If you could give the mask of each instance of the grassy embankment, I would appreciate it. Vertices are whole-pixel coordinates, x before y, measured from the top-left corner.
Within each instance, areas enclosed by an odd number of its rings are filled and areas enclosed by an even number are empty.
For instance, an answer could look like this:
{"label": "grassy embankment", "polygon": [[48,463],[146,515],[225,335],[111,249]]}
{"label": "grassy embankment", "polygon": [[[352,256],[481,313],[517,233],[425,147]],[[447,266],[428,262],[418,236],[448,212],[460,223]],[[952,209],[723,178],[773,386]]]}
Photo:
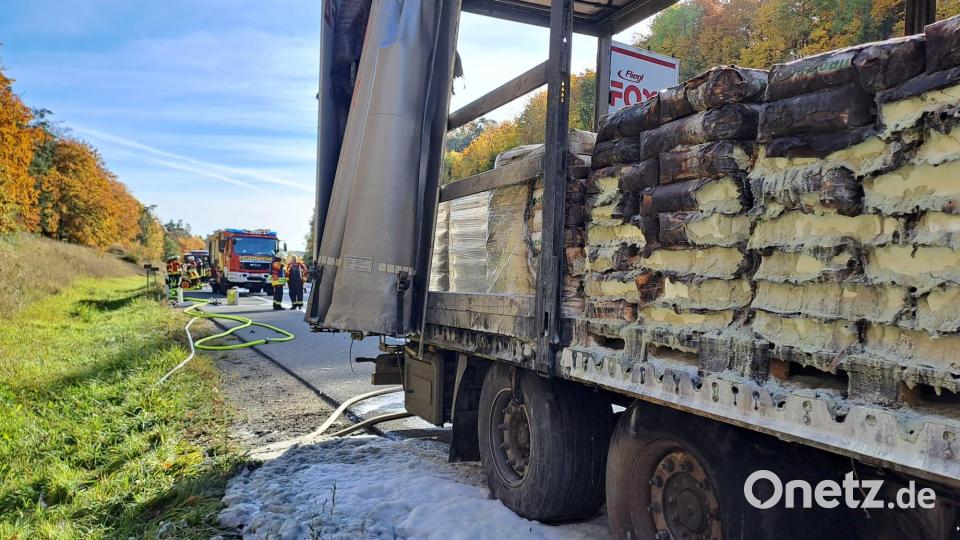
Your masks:
{"label": "grassy embankment", "polygon": [[76,279],[83,277],[101,278],[132,275],[136,272],[143,272],[138,267],[109,254],[102,254],[92,249],[26,234],[0,236],[0,317],[9,316],[35,301],[60,291]]}
{"label": "grassy embankment", "polygon": [[13,315],[0,317],[0,538],[121,538],[150,536],[185,537],[208,538],[217,534],[216,517],[225,481],[239,460],[226,438],[226,411],[217,391],[218,375],[210,360],[201,356],[161,388],[154,382],[187,354],[182,343],[184,316],[143,296],[143,277],[128,273],[127,277],[97,279],[83,278],[61,292],[21,308]]}

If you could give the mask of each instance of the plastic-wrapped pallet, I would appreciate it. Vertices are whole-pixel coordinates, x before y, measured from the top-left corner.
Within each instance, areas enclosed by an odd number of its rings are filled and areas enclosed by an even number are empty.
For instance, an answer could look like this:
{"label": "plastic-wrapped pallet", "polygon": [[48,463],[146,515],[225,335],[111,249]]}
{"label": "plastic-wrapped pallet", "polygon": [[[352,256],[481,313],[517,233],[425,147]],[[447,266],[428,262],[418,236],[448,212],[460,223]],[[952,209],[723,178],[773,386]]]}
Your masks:
{"label": "plastic-wrapped pallet", "polygon": [[483,192],[451,201],[450,206],[448,237],[449,292],[475,293],[487,291],[487,253],[489,192]]}
{"label": "plastic-wrapped pallet", "polygon": [[449,240],[450,202],[443,202],[438,207],[435,231],[429,290],[434,291],[450,291]]}
{"label": "plastic-wrapped pallet", "polygon": [[[448,221],[446,250],[449,273],[449,288],[434,288],[454,292],[490,294],[534,294],[538,260],[542,238],[543,178],[539,176],[522,183],[496,188],[491,191],[452,201]],[[565,247],[570,255],[576,257],[576,250],[583,251],[583,228],[582,205],[585,188],[584,181],[589,170],[595,135],[586,131],[571,130],[569,140],[567,191],[567,228],[565,236]],[[563,311],[565,317],[575,317],[582,313],[584,301],[579,279],[569,274],[564,286]],[[503,152],[496,159],[495,168],[505,167],[523,160],[542,160],[544,145],[527,145]],[[435,252],[432,283],[441,283],[442,255]],[[444,249],[443,232],[438,219],[434,250]]]}

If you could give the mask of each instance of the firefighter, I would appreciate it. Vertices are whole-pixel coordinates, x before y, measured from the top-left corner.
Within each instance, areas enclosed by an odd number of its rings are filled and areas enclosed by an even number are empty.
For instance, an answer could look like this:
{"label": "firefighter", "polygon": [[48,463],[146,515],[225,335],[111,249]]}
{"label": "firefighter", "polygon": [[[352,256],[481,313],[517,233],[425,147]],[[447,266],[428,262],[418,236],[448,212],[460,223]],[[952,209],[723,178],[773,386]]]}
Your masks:
{"label": "firefighter", "polygon": [[303,308],[303,301],[304,285],[307,269],[303,263],[301,263],[296,255],[291,255],[288,260],[286,270],[286,274],[288,278],[289,294],[291,301],[291,310],[299,310]]}
{"label": "firefighter", "polygon": [[179,286],[181,274],[181,264],[179,256],[173,256],[168,258],[166,263],[167,279],[168,285],[174,288]]}
{"label": "firefighter", "polygon": [[271,283],[274,291],[273,302],[273,310],[282,310],[282,302],[284,287],[287,281],[284,264],[282,258],[278,255],[274,255],[272,260],[270,273]]}

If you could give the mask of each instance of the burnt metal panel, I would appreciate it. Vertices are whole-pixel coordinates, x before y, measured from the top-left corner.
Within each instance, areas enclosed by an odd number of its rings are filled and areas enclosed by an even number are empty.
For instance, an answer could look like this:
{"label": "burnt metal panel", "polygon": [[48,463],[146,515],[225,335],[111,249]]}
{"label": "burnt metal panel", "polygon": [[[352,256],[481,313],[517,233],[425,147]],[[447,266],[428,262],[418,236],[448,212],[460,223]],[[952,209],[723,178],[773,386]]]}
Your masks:
{"label": "burnt metal panel", "polygon": [[[595,36],[610,35],[620,32],[675,3],[678,0],[582,0],[572,2],[573,14],[573,32]],[[463,0],[463,11],[528,24],[550,27],[550,8],[566,0],[553,1],[549,0]]]}
{"label": "burnt metal panel", "polygon": [[495,169],[488,170],[448,184],[441,189],[440,196],[440,202],[446,202],[498,188],[517,184],[535,179],[543,173],[543,164],[541,155],[534,156],[516,161]]}
{"label": "burnt metal panel", "polygon": [[936,19],[936,0],[905,0],[905,33],[906,35],[923,33],[926,25],[933,23]]}
{"label": "burnt metal panel", "polygon": [[437,212],[439,204],[440,178],[442,173],[448,111],[456,60],[456,48],[460,17],[461,0],[445,0],[440,16],[441,29],[438,33],[438,42],[435,47],[434,70],[446,70],[445,77],[435,77],[434,80],[450,81],[449,85],[431,84],[429,90],[432,99],[443,103],[436,110],[436,115],[430,119],[430,130],[421,155],[421,175],[420,212],[416,266],[413,289],[411,328],[422,329],[428,291]]}
{"label": "burnt metal panel", "polygon": [[571,60],[574,0],[562,0],[551,3],[551,16],[544,167],[543,222],[543,238],[537,278],[535,321],[538,340],[535,367],[538,372],[548,377],[554,374],[555,356],[560,346],[560,300],[562,289],[562,277],[565,188],[567,167]]}
{"label": "burnt metal panel", "polygon": [[598,38],[596,69],[597,79],[595,96],[594,115],[594,124],[593,131],[598,133],[600,119],[605,115],[609,105],[609,95],[610,79],[612,38],[609,34]]}

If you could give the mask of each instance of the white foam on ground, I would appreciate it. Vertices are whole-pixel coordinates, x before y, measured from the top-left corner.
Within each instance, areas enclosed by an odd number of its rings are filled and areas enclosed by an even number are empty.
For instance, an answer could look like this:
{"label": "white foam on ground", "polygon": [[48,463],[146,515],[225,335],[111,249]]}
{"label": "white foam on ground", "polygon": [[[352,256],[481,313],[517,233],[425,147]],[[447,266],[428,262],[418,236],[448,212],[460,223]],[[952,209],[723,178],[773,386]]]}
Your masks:
{"label": "white foam on ground", "polygon": [[224,501],[226,508],[218,515],[222,525],[240,529],[245,538],[277,538],[281,539],[326,538],[494,539],[517,538],[552,539],[608,538],[606,521],[602,518],[584,523],[550,526],[519,517],[496,500],[491,499],[481,481],[478,464],[447,464],[445,445],[428,441],[406,440],[397,441],[378,437],[360,436],[332,440],[293,448],[253,470],[246,470],[228,482]]}
{"label": "white foam on ground", "polygon": [[398,392],[379,396],[360,401],[349,408],[354,414],[364,417],[399,412],[405,410],[403,392]]}

